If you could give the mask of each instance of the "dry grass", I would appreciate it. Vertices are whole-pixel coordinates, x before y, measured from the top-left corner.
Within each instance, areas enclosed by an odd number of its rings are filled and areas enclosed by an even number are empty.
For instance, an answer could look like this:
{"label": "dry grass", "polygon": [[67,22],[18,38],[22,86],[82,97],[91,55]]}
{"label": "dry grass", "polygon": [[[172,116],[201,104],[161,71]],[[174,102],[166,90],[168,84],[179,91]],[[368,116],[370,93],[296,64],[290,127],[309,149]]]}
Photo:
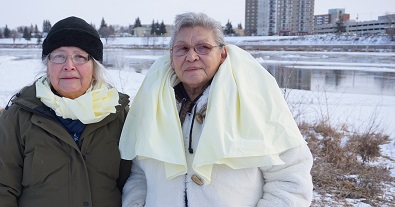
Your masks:
{"label": "dry grass", "polygon": [[[395,178],[391,176],[390,169],[379,163],[394,163],[395,161],[388,157],[383,156],[380,152],[380,146],[387,143],[391,140],[389,136],[383,133],[381,129],[383,125],[380,120],[378,108],[373,112],[363,126],[359,129],[353,126],[351,131],[346,123],[335,127],[330,123],[337,123],[334,116],[336,108],[331,107],[331,94],[327,92],[328,88],[325,85],[311,96],[304,99],[315,103],[320,106],[316,111],[316,121],[302,122],[303,118],[298,117],[305,115],[308,104],[301,102],[293,102],[288,100],[292,89],[283,89],[284,97],[287,101],[291,111],[298,123],[301,132],[307,141],[314,158],[314,164],[311,171],[314,187],[314,199],[311,206],[362,206],[362,202],[374,207],[378,206],[383,207],[394,207],[395,199]],[[290,82],[290,75],[283,74],[283,79]]]}
{"label": "dry grass", "polygon": [[395,186],[395,178],[391,177],[389,169],[379,166],[370,165],[371,162],[381,157],[380,150],[380,145],[388,143],[389,136],[379,133],[370,132],[361,134],[348,132],[347,127],[343,126],[337,129],[325,123],[311,124],[303,123],[298,126],[306,139],[314,157],[314,164],[311,172],[314,184],[314,191],[322,196],[328,196],[318,200],[314,200],[312,206],[333,206],[335,201],[339,206],[352,206],[347,203],[346,199],[355,199],[373,206],[392,206],[395,200],[395,196],[386,192],[386,188]]}
{"label": "dry grass", "polygon": [[388,135],[384,135],[380,133],[379,134],[371,133],[366,133],[362,134],[354,134],[351,136],[349,141],[351,145],[353,145],[356,151],[356,152],[361,158],[363,162],[367,162],[371,161],[375,158],[381,156],[380,151],[380,145],[387,144],[390,140],[390,139]]}

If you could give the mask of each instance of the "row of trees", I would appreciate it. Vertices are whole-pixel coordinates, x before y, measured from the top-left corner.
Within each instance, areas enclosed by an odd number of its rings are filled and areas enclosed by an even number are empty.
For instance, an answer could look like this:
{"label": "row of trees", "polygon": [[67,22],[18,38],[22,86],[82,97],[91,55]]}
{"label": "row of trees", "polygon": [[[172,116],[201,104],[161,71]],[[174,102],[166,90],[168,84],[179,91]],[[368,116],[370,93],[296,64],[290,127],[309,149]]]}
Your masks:
{"label": "row of trees", "polygon": [[[0,38],[13,38],[14,42],[18,38],[23,38],[29,41],[33,38],[37,38],[37,44],[41,43],[41,39],[48,33],[52,26],[49,20],[43,20],[42,31],[39,30],[37,25],[28,27],[29,26],[22,26],[15,28],[17,29],[10,30],[6,24],[4,30],[0,29]],[[106,43],[109,38],[113,36],[117,33],[122,35],[126,34],[130,35],[134,35],[135,28],[142,27],[141,21],[139,17],[137,17],[133,25],[130,25],[126,27],[122,26],[114,25],[110,25],[102,18],[100,26],[97,30],[100,36],[106,40]],[[166,26],[164,22],[159,23],[158,21],[153,20],[151,26],[150,36],[161,36],[167,33]],[[232,25],[229,19],[225,26],[224,31],[225,35],[231,35],[235,33]],[[241,22],[237,27],[238,29],[242,29]],[[95,28],[96,28],[94,24],[90,24]]]}
{"label": "row of trees", "polygon": [[[230,21],[228,20],[227,24],[225,25],[224,34],[227,35],[231,35],[235,34],[235,32],[232,25]],[[242,29],[242,26],[240,22],[237,27],[237,29]]]}
{"label": "row of trees", "polygon": [[12,30],[8,28],[8,25],[5,26],[4,30],[0,30],[0,38],[12,38],[15,43],[15,39],[20,38],[22,37],[28,41],[30,41],[32,37],[37,38],[37,43],[41,43],[42,34],[48,32],[51,28],[51,24],[49,20],[44,20],[43,25],[43,33],[39,30],[37,25],[33,26],[32,24],[30,27],[24,26],[17,27],[16,29],[12,29]]}
{"label": "row of trees", "polygon": [[150,33],[151,35],[155,35],[160,36],[167,33],[166,28],[166,27],[163,21],[162,21],[160,25],[157,21],[156,24],[153,19],[151,26],[151,30]]}

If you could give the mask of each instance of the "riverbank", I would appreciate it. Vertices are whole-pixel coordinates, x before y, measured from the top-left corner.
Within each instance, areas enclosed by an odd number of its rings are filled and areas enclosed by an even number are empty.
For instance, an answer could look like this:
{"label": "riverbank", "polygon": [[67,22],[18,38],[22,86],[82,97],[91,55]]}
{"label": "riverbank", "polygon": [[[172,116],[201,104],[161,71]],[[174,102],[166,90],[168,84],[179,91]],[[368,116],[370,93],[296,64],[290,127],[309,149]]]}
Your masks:
{"label": "riverbank", "polygon": [[[385,35],[367,36],[344,35],[338,36],[331,34],[325,35],[293,36],[249,36],[225,37],[225,41],[229,44],[234,44],[246,50],[277,51],[322,51],[345,52],[395,52],[395,41],[391,41],[389,37]],[[103,44],[105,49],[115,49],[119,48],[124,49],[168,49],[169,37],[117,37],[115,38],[102,39]],[[29,42],[22,38],[14,39],[9,38],[7,39],[0,39],[0,48],[41,48],[41,43],[38,43],[37,38],[32,38]]]}
{"label": "riverbank", "polygon": [[[246,45],[244,44],[236,45],[243,49],[248,50],[271,51],[320,51],[343,52],[395,52],[395,45],[335,45],[337,44],[329,45],[251,45],[253,44]],[[142,45],[129,45],[125,44],[117,45],[111,44],[109,45],[104,45],[104,49],[164,49],[168,49],[166,46],[160,45],[151,46],[153,45],[146,46]],[[19,48],[17,49],[34,48],[41,49],[41,45],[31,44],[0,44],[0,48]]]}

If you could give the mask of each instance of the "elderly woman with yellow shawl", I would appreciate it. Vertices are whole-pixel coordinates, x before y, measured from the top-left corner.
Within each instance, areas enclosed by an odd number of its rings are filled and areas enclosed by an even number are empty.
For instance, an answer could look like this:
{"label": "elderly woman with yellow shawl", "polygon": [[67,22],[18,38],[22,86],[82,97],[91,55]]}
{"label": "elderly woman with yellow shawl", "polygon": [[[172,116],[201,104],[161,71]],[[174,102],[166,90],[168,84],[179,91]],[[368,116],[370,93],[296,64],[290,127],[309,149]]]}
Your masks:
{"label": "elderly woman with yellow shawl", "polygon": [[140,206],[153,207],[158,206],[184,207],[219,206],[224,207],[259,206],[274,207],[289,206],[302,207],[311,205],[313,186],[310,172],[313,162],[312,155],[293,118],[274,78],[248,53],[236,46],[225,44],[221,24],[202,13],[185,13],[176,16],[174,29],[170,42],[170,54],[159,59],[153,64],[134,99],[129,112],[121,135],[120,148],[122,159],[133,160],[132,172],[123,189],[122,203],[124,207]]}

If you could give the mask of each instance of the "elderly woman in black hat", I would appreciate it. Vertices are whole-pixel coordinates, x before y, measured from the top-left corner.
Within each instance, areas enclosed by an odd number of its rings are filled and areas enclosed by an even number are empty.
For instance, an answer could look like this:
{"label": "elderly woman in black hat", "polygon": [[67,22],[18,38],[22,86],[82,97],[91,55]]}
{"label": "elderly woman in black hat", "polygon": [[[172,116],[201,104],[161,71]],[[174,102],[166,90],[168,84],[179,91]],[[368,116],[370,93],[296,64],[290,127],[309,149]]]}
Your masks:
{"label": "elderly woman in black hat", "polygon": [[103,59],[103,46],[97,31],[85,21],[76,17],[69,17],[56,23],[49,32],[43,43],[42,52],[43,62],[46,66],[46,75],[42,76],[31,85],[24,88],[11,100],[12,104],[6,107],[0,118],[0,206],[7,207],[47,206],[68,207],[75,206],[114,207],[121,206],[121,190],[126,178],[130,173],[130,161],[121,160],[118,146],[121,130],[125,120],[129,97],[120,93],[106,81],[103,74],[105,69],[101,63]]}

